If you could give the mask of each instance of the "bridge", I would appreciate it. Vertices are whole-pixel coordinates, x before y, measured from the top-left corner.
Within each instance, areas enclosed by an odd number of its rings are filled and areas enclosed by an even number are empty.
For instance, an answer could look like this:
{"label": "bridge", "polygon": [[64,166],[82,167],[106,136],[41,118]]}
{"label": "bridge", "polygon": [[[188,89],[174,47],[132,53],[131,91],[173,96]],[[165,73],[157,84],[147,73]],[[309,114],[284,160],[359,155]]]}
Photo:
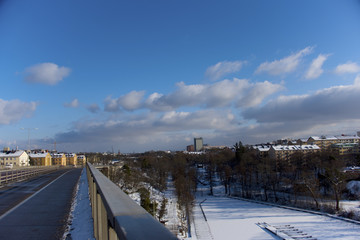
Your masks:
{"label": "bridge", "polygon": [[[4,171],[0,172],[0,239],[62,239],[67,226],[72,201],[82,169],[78,168],[43,168],[34,170],[22,169]],[[88,163],[86,167],[94,226],[94,235],[96,239],[107,239],[111,240],[124,239],[177,239],[173,234],[130,198],[96,168]]]}

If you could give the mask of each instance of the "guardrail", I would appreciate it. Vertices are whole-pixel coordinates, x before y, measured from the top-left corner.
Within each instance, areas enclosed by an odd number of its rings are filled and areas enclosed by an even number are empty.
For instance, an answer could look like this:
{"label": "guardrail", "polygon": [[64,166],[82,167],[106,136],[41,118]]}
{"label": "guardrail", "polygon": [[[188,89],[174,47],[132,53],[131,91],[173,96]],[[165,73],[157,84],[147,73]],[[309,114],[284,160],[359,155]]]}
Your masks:
{"label": "guardrail", "polygon": [[159,222],[155,219],[145,210],[137,204],[118,187],[91,164],[87,162],[87,173],[89,188],[90,199],[92,208],[92,214],[94,221],[94,235],[97,240],[116,240],[120,239],[133,240],[137,239],[158,240],[177,239],[174,235]]}
{"label": "guardrail", "polygon": [[22,168],[8,170],[4,170],[0,171],[0,186],[6,184],[22,180],[33,177],[37,175],[52,171],[57,169],[59,167],[57,166],[48,166],[50,167]]}

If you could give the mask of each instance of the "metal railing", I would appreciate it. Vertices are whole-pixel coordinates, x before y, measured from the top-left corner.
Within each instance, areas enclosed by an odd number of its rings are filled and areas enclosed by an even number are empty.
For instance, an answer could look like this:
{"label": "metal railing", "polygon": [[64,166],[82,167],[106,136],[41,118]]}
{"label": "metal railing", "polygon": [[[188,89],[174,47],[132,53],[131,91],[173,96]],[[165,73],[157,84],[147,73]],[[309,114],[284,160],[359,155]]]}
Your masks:
{"label": "metal railing", "polygon": [[177,239],[173,234],[128,196],[117,186],[92,165],[87,162],[87,174],[89,186],[89,192],[92,209],[92,214],[94,221],[94,235],[97,240],[113,240],[124,239],[128,240],[139,239],[155,240],[168,239]]}
{"label": "metal railing", "polygon": [[8,170],[1,170],[0,173],[0,186],[3,185],[18,181],[24,180],[33,177],[37,175],[46,173],[58,169],[58,166],[50,166],[46,167],[38,167],[24,168],[20,168]]}

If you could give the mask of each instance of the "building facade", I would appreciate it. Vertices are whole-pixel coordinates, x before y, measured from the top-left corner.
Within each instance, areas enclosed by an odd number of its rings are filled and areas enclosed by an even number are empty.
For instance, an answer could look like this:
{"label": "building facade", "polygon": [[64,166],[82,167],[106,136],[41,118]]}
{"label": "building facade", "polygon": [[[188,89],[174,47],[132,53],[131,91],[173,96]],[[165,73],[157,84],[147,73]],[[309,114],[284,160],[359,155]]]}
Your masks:
{"label": "building facade", "polygon": [[55,165],[66,166],[66,157],[64,153],[53,153],[52,155],[51,153],[52,161],[52,165]]}
{"label": "building facade", "polygon": [[199,137],[201,138],[194,138],[194,150],[197,152],[201,151],[203,148],[203,138]]}
{"label": "building facade", "polygon": [[49,152],[41,152],[39,153],[31,153],[29,154],[31,165],[38,166],[51,166],[52,164],[52,158]]}
{"label": "building facade", "polygon": [[74,153],[67,153],[65,154],[66,158],[66,165],[75,165],[73,166],[77,165],[77,155]]}
{"label": "building facade", "polygon": [[29,166],[30,164],[29,165],[30,160],[29,159],[29,155],[23,150],[15,150],[7,151],[10,149],[4,149],[4,151],[0,152],[0,163],[1,167],[10,166],[14,167],[18,167]]}

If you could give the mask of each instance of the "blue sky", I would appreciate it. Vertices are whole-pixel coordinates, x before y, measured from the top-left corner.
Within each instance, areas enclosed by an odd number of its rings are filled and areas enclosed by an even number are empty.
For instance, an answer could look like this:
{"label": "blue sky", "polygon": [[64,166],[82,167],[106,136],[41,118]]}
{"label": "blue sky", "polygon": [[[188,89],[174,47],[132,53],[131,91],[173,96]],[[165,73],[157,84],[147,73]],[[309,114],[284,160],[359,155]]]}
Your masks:
{"label": "blue sky", "polygon": [[104,151],[139,152],[151,150],[180,150],[193,143],[193,138],[202,136],[209,145],[232,145],[239,140],[249,144],[265,142],[281,138],[296,138],[327,134],[354,134],[360,130],[360,112],[358,106],[360,99],[360,0],[336,1],[330,0],[308,1],[157,1],[31,0],[2,0],[0,4],[0,77],[2,85],[0,99],[0,145],[14,147],[27,148],[28,140],[28,127],[32,147],[53,149],[55,140],[59,151]]}

